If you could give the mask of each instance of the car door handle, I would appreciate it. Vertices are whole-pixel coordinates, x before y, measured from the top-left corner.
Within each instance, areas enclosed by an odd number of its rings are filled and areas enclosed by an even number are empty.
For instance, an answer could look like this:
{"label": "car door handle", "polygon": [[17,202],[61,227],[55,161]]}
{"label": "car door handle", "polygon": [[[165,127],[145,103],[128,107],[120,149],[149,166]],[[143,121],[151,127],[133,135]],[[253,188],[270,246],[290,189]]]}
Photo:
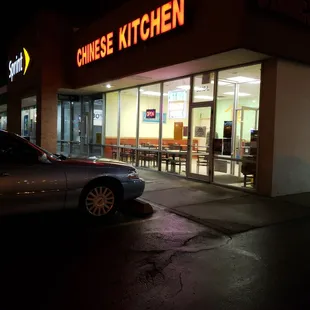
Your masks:
{"label": "car door handle", "polygon": [[10,176],[10,174],[6,172],[0,172],[0,177],[5,177]]}

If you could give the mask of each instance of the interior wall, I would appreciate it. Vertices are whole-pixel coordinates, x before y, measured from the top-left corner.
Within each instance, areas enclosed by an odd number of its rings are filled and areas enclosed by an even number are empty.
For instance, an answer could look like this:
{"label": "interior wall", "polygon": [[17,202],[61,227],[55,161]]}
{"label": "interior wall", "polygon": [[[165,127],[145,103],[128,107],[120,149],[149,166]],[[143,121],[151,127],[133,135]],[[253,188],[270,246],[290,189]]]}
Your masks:
{"label": "interior wall", "polygon": [[[123,104],[121,110],[121,137],[123,138],[136,137],[136,106],[137,100],[136,96],[128,95],[123,94],[122,97]],[[141,96],[140,107],[139,133],[140,138],[157,138],[159,135],[159,123],[153,123],[143,122],[142,113],[148,109],[153,109],[154,107],[158,113],[159,111],[159,98],[155,96],[151,96],[145,97]],[[107,117],[106,118],[106,137],[117,137],[117,122],[118,100],[117,92],[108,94],[106,104]],[[226,99],[218,101],[216,124],[216,128],[219,138],[223,138],[224,121],[233,121],[233,100]],[[183,126],[188,126],[188,116],[184,119],[172,119],[166,118],[166,123],[163,124],[163,138],[174,138],[174,122],[183,122]],[[245,113],[246,122],[244,122],[243,134],[243,138],[249,141],[250,139],[250,132],[255,122],[255,113]],[[239,106],[258,108],[258,103],[252,99],[240,98],[239,102]],[[166,97],[164,97],[164,113],[168,114],[168,101]],[[198,120],[195,120],[194,124],[203,126],[203,123],[199,124]],[[241,123],[240,117],[236,122]]]}
{"label": "interior wall", "polygon": [[[132,95],[127,95],[123,94],[121,100],[123,102],[121,109],[121,137],[124,138],[136,137],[136,111],[137,97]],[[140,113],[139,128],[140,138],[159,138],[159,123],[143,122],[143,114],[146,110],[155,108],[157,113],[159,113],[159,97],[155,96],[151,96],[145,97],[140,101]],[[113,137],[117,136],[117,118],[118,102],[117,93],[112,93],[107,96],[106,107],[107,114],[106,119],[106,137]],[[188,119],[168,119],[168,116],[163,126],[163,138],[173,138],[174,134],[174,122],[183,122],[186,127],[188,123]],[[167,114],[168,106],[168,100],[164,97],[164,110],[163,112]]]}
{"label": "interior wall", "polygon": [[108,93],[106,96],[106,137],[117,137],[118,131],[118,92],[111,92],[113,93]]}
{"label": "interior wall", "polygon": [[310,89],[309,85],[310,81],[310,67],[286,61],[279,61],[277,68],[276,114],[275,121],[274,150],[273,169],[273,184],[272,195],[276,196],[306,192],[310,191],[310,148],[309,144],[310,138],[310,123],[309,119],[310,113]]}
{"label": "interior wall", "polygon": [[[224,121],[233,121],[233,98],[231,99],[219,100],[217,106],[216,127],[215,127],[219,138],[223,138],[224,130]],[[251,137],[251,130],[254,129],[255,121],[255,115],[254,111],[248,112],[248,111],[244,113],[243,132],[243,139],[250,141]],[[243,98],[239,98],[239,108],[244,107],[254,108],[259,109],[259,104],[256,100]],[[239,113],[237,117],[237,128],[239,128],[241,121],[241,113]]]}

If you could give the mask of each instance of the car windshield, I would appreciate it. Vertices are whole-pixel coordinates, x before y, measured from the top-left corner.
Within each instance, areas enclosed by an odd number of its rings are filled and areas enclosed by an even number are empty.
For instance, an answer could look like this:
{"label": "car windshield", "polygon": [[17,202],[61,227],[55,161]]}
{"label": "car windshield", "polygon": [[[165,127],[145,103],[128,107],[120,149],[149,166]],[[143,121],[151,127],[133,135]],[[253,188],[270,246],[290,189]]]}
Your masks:
{"label": "car windshield", "polygon": [[18,135],[17,135],[19,138],[25,141],[29,144],[35,148],[40,150],[48,156],[55,159],[62,160],[66,159],[66,157],[62,155],[58,154],[54,154],[39,146],[33,143]]}

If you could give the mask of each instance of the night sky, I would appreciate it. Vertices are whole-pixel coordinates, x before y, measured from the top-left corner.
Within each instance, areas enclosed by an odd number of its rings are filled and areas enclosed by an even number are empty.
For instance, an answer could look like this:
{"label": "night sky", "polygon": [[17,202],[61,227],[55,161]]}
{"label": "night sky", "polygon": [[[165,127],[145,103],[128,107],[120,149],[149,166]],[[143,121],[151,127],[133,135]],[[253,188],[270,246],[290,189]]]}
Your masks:
{"label": "night sky", "polygon": [[[14,10],[13,14],[9,14],[10,18],[4,16],[0,20],[0,29],[2,29],[1,39],[0,62],[0,86],[7,84],[7,76],[8,72],[7,65],[7,49],[11,41],[25,23],[29,22],[35,15],[39,11],[43,9],[52,10],[66,15],[72,22],[72,26],[77,27],[83,27],[95,20],[101,18],[111,10],[116,9],[124,3],[131,0],[88,0],[87,5],[77,2],[66,3],[64,1],[55,0],[51,2],[44,1],[40,2],[34,2],[26,1],[26,3],[18,3],[18,10]],[[6,11],[3,15],[7,15]],[[72,6],[76,4],[76,7]]]}

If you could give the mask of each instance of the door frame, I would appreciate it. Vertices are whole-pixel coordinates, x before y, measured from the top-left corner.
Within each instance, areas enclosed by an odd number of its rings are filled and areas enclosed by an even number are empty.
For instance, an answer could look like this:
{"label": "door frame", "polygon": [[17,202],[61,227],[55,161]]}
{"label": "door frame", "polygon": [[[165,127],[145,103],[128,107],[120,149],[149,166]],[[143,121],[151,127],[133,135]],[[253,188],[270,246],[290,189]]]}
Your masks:
{"label": "door frame", "polygon": [[[214,101],[204,101],[206,102],[191,103],[189,106],[188,130],[187,153],[186,176],[189,178],[199,180],[210,183],[213,181],[213,150],[214,128]],[[192,131],[193,119],[192,121],[193,109],[197,108],[211,108],[210,132],[209,143],[209,172],[206,176],[191,172],[192,154],[192,141],[194,137],[194,133]]]}

